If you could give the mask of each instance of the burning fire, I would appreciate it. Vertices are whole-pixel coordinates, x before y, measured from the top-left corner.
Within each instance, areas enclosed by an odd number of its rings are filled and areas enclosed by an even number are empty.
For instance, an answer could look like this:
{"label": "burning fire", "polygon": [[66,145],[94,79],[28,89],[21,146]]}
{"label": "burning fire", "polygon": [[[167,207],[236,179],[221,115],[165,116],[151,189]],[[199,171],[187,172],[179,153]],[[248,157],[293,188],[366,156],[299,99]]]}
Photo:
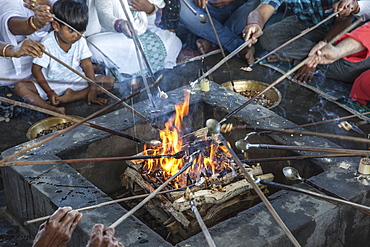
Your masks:
{"label": "burning fire", "polygon": [[[189,182],[193,183],[198,182],[201,178],[201,174],[204,177],[210,177],[226,171],[233,170],[230,155],[226,147],[217,145],[208,140],[207,149],[201,151],[196,159],[193,160],[193,165],[186,171],[175,179],[173,185],[175,188],[179,188],[187,186]],[[148,149],[145,145],[144,155],[164,155],[175,154],[183,150],[183,141],[182,137],[183,123],[183,118],[188,114],[189,110],[190,93],[189,92],[185,94],[184,102],[177,103],[175,106],[176,114],[169,119],[165,124],[165,128],[160,131],[160,136],[163,146],[152,149]],[[170,157],[172,158],[150,159],[145,161],[143,168],[147,174],[157,178],[160,176],[165,180],[177,173],[184,165],[185,158],[181,159],[177,159]],[[220,157],[217,153],[223,153],[224,157]],[[219,163],[223,164],[221,170]]]}

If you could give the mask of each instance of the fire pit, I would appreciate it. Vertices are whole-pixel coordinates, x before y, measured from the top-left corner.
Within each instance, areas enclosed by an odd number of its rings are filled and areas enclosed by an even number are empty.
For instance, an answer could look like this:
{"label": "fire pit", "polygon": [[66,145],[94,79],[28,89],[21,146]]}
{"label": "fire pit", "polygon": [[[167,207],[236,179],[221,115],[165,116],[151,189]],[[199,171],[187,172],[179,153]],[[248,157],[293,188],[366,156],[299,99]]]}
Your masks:
{"label": "fire pit", "polygon": [[[152,190],[144,186],[138,186],[136,181],[143,181],[154,188],[153,182],[148,182],[143,174],[148,176],[148,170],[141,163],[107,162],[52,166],[44,165],[25,167],[11,167],[3,168],[2,173],[4,180],[8,209],[21,221],[27,220],[50,214],[59,206],[71,205],[74,209],[110,200],[108,195],[114,198]],[[316,246],[335,245],[343,225],[347,226],[345,237],[346,243],[354,243],[358,237],[357,233],[364,233],[369,220],[353,209],[318,200],[292,192],[280,191],[270,191],[269,198],[276,210],[300,243],[307,246]],[[116,228],[116,235],[126,246],[170,246],[179,241],[178,246],[205,246],[204,236],[191,228],[196,225],[188,216],[186,201],[174,202],[182,198],[184,192],[177,192],[178,196],[172,195],[163,195],[150,202],[153,208],[165,203],[165,208],[171,212],[160,211],[154,214],[148,213],[149,207],[138,211],[135,217],[131,217]],[[226,215],[223,211],[215,211],[212,215],[214,205],[205,204],[199,207],[209,225],[215,225],[209,230],[218,246],[230,245],[235,246],[253,245],[258,246],[287,246],[289,241],[261,203],[245,210],[250,204],[248,200],[254,196],[253,191],[246,190],[242,193],[226,201],[239,200],[236,204],[221,206],[231,213]],[[117,136],[113,136],[85,126],[80,126],[61,137],[28,153],[16,160],[44,160],[89,157],[107,157],[132,155],[152,152],[144,149],[135,143]],[[289,183],[282,174],[282,167],[289,165],[296,168],[303,177],[331,191],[349,199],[366,203],[368,199],[365,187],[353,180],[353,169],[358,163],[355,158],[342,159],[294,160],[287,162],[264,162],[254,168],[250,166],[250,171],[261,169],[260,173],[265,175],[272,173],[276,182]],[[212,145],[203,143],[211,139],[212,143],[217,144],[211,137],[205,135],[202,131],[207,118],[221,119],[243,102],[245,98],[211,82],[211,92],[192,92],[189,108],[189,115],[183,119],[184,126],[182,135],[188,138],[181,146],[194,146],[194,143],[207,147]],[[264,127],[286,128],[295,125],[267,109],[252,103],[229,120],[235,125],[245,124],[251,127],[247,130],[236,130],[223,136],[237,152],[234,144],[257,126]],[[133,135],[140,135],[141,139],[148,140],[159,139],[158,133],[145,123],[131,120],[133,114],[126,110],[122,109],[103,116],[95,120],[101,125]],[[88,237],[93,224],[102,223],[108,226],[114,222],[127,211],[121,205],[115,204],[106,207],[84,212],[84,217],[71,242],[71,246],[82,246]],[[337,146],[325,139],[283,134],[270,134],[268,135],[252,135],[247,141],[254,143],[325,146],[332,147]],[[173,114],[173,105],[183,101],[183,88],[168,92],[169,99],[156,99],[162,113],[152,120],[162,126]],[[270,157],[280,157],[300,154],[307,155],[312,153],[277,150],[254,149],[249,151],[247,159]],[[151,109],[146,102],[135,103],[135,109],[141,109],[143,114],[151,115]],[[205,182],[204,187],[197,191],[208,190],[207,195],[216,196],[223,192],[216,189],[214,194],[211,187]],[[2,156],[6,157],[31,143],[26,143],[3,152]],[[126,180],[125,176],[130,173],[140,174],[140,180],[134,181]],[[38,224],[26,226],[33,233],[37,232]],[[338,187],[338,181],[351,181],[344,187]],[[156,218],[161,218],[163,234],[159,235],[160,227]],[[190,228],[175,217],[188,220]],[[188,155],[193,153],[198,149],[197,145]],[[167,207],[168,200],[172,203],[172,207]],[[143,223],[144,218],[154,219]],[[162,196],[165,201],[158,201]],[[190,177],[191,182],[197,180]],[[225,184],[221,190],[227,189]],[[240,208],[234,211],[234,206]],[[176,230],[179,236],[175,238]]]}

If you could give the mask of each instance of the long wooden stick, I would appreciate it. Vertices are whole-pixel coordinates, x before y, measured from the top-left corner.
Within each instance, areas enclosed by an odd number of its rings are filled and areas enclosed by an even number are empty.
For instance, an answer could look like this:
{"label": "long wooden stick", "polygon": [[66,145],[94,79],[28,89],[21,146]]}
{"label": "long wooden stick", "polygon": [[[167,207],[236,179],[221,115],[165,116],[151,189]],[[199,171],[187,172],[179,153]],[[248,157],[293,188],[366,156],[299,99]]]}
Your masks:
{"label": "long wooden stick", "polygon": [[110,92],[106,89],[89,78],[76,70],[70,66],[59,59],[48,52],[44,50],[42,50],[45,54],[59,63],[79,76],[88,82],[96,86],[106,94],[112,98],[117,100],[121,102],[119,103],[123,105],[127,108],[140,118],[146,122],[151,126],[156,129],[159,127],[153,124],[144,116],[136,110],[130,106],[126,103],[120,100],[120,98]]}
{"label": "long wooden stick", "polygon": [[292,186],[290,186],[274,182],[264,180],[260,180],[259,182],[264,185],[268,185],[283,189],[290,190],[302,193],[316,197],[326,200],[337,202],[346,205],[353,207],[357,209],[365,210],[367,213],[370,212],[370,207],[364,205],[341,199],[330,196],[325,195],[308,190]]}
{"label": "long wooden stick", "polygon": [[296,156],[278,157],[268,158],[248,159],[243,160],[241,161],[248,164],[252,164],[266,162],[278,161],[291,160],[301,160],[305,159],[322,158],[344,157],[360,156],[362,155],[354,154],[325,154],[321,155],[316,155]]}
{"label": "long wooden stick", "polygon": [[364,150],[345,149],[335,148],[312,147],[306,146],[296,146],[282,145],[262,144],[247,144],[247,148],[254,148],[273,149],[286,150],[307,151],[317,152],[330,153],[349,154],[353,155],[366,156],[370,155],[370,151]]}
{"label": "long wooden stick", "polygon": [[342,117],[333,119],[327,120],[316,122],[300,125],[288,128],[285,129],[288,129],[301,128],[310,126],[315,125],[324,124],[322,123],[327,123],[335,121],[338,121],[351,118],[354,117],[363,116],[369,114],[370,114],[370,111],[362,113],[359,113]]}
{"label": "long wooden stick", "polygon": [[49,165],[58,164],[67,164],[78,163],[97,162],[116,161],[129,160],[146,159],[150,159],[173,158],[182,158],[176,154],[172,155],[158,155],[136,156],[131,156],[115,157],[93,158],[72,159],[62,160],[42,160],[34,161],[12,162],[6,162],[2,164],[0,164],[0,167],[15,166],[36,165],[40,165],[51,164]]}
{"label": "long wooden stick", "polygon": [[111,109],[124,101],[125,101],[132,97],[131,95],[114,103],[100,110],[81,120],[77,122],[73,125],[65,129],[60,131],[49,137],[43,140],[38,142],[31,146],[17,152],[1,160],[0,161],[0,165],[14,158],[31,150],[46,143],[67,132],[75,128],[89,120],[90,120]]}
{"label": "long wooden stick", "polygon": [[293,244],[295,246],[301,246],[287,227],[275,210],[264,194],[251,176],[247,171],[234,151],[228,144],[221,134],[219,132],[218,135],[220,139],[224,145],[228,150],[232,156],[234,160],[243,173],[246,179],[251,185],[265,205],[270,212],[273,217],[280,227],[284,232]]}
{"label": "long wooden stick", "polygon": [[[83,118],[78,118],[73,116],[67,115],[66,115],[53,111],[43,108],[25,103],[17,101],[2,97],[0,97],[0,101],[3,102],[9,103],[14,105],[19,106],[47,114],[58,117],[68,120],[72,122],[77,122],[81,120]],[[123,137],[133,141],[142,143],[146,143],[146,142],[136,137],[111,129],[89,122],[85,122],[84,125],[97,129],[104,131],[108,133]]]}
{"label": "long wooden stick", "polygon": [[[75,210],[79,212],[97,208],[104,206],[126,201],[143,198],[151,194],[143,194],[141,195],[137,195],[129,197],[118,199],[101,203],[100,203],[96,205],[89,206],[76,209]],[[35,223],[42,221],[48,220],[51,216],[52,215],[47,215],[49,216],[45,216],[38,218],[30,220],[24,222],[24,225],[27,225]],[[163,194],[176,191],[178,191],[181,189],[175,189],[171,190],[163,191],[158,192],[158,194]]]}
{"label": "long wooden stick", "polygon": [[[108,227],[114,228],[116,227],[126,219],[130,216],[132,215],[145,204],[160,192],[164,187],[168,185],[169,181],[170,182],[182,173],[188,168],[192,165],[193,161],[192,158],[190,162],[189,162],[184,166],[174,175],[167,180],[142,201],[137,205],[125,214],[115,222],[111,225]],[[199,151],[192,154],[193,155],[199,153]]]}
{"label": "long wooden stick", "polygon": [[[274,82],[244,103],[236,109],[231,112],[224,117],[220,122],[221,123],[225,122],[228,119],[232,116],[237,113],[251,103],[258,97],[276,85],[282,81],[291,74],[293,73],[299,69],[308,62],[313,59],[316,55],[313,56],[309,57],[308,57],[300,62],[300,63],[290,70],[283,75]],[[346,28],[328,42],[328,44],[332,44],[343,35],[351,30],[361,23],[363,21],[360,17],[359,19]]]}
{"label": "long wooden stick", "polygon": [[219,62],[214,66],[197,79],[189,84],[193,87],[194,87],[196,83],[198,83],[203,79],[210,75],[211,74],[227,61],[233,57],[243,49],[249,45],[252,41],[252,39],[249,40],[245,42],[228,55]]}
{"label": "long wooden stick", "polygon": [[[345,136],[341,135],[323,133],[317,132],[305,131],[301,131],[285,129],[267,128],[260,128],[256,127],[258,128],[252,128],[253,130],[262,131],[276,132],[287,133],[297,135],[306,135],[322,137],[343,140],[358,142],[365,143],[370,143],[370,139],[358,137]],[[246,125],[242,126],[236,126],[232,128],[249,128],[247,127],[249,126]]]}
{"label": "long wooden stick", "polygon": [[284,43],[278,47],[268,53],[259,59],[257,60],[246,68],[241,68],[243,70],[248,70],[247,68],[251,68],[258,63],[264,59],[272,54],[273,54],[289,44],[294,41],[308,33],[313,30],[320,26],[322,24],[329,20],[337,15],[340,11],[337,11],[321,21],[315,25],[302,31],[301,33],[289,40]]}

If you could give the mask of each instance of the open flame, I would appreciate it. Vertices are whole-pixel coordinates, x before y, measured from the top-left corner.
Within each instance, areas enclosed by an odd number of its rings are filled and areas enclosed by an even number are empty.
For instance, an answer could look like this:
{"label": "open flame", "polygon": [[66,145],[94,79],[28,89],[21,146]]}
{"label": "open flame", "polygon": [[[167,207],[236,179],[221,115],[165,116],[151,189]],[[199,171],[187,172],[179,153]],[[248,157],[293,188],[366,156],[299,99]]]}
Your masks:
{"label": "open flame", "polygon": [[[216,175],[222,172],[233,170],[233,165],[230,163],[232,159],[226,147],[214,144],[210,140],[207,144],[207,149],[203,150],[193,162],[193,165],[186,171],[175,179],[173,185],[176,188],[186,187],[189,183],[189,179],[193,183],[198,182],[202,177],[208,177]],[[164,155],[175,154],[183,150],[183,138],[182,140],[183,119],[189,112],[190,93],[186,92],[184,98],[184,102],[177,103],[175,106],[176,114],[169,119],[165,124],[165,128],[160,131],[160,137],[162,142],[162,146],[153,149],[149,149],[145,146],[144,155]],[[184,165],[184,159],[177,159],[170,157],[171,158],[151,159],[145,160],[143,168],[149,176],[155,172],[156,176],[161,175],[166,180],[178,172]],[[226,154],[227,158],[224,157],[221,162],[220,157],[216,157],[217,151]],[[219,165],[216,169],[218,163],[223,163],[221,170]]]}

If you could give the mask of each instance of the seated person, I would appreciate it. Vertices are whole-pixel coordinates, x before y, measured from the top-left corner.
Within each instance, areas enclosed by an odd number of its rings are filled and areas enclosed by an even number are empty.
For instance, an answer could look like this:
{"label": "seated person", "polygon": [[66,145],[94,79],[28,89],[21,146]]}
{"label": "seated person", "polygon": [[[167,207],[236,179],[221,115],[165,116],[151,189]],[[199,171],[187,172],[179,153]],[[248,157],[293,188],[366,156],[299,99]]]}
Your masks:
{"label": "seated person", "polygon": [[[245,40],[252,38],[256,43],[259,36],[259,42],[264,50],[271,51],[302,32],[307,29],[318,23],[331,14],[324,11],[330,9],[337,0],[330,0],[326,1],[322,0],[315,1],[295,0],[263,0],[256,10],[252,11],[248,17],[248,24],[243,31],[245,34]],[[268,61],[285,60],[297,64],[306,57],[309,52],[319,41],[326,40],[330,40],[351,23],[352,17],[332,18],[313,30],[296,40],[282,48],[274,54],[268,57]],[[287,17],[280,21],[265,28],[262,35],[262,30],[266,23],[276,10],[284,2],[289,10],[293,11],[294,15]],[[293,81],[304,82],[311,81],[313,74],[315,70],[304,65],[293,77]]]}
{"label": "seated person", "polygon": [[[332,66],[344,68],[349,64],[357,65],[363,69],[358,69],[355,71],[346,69],[345,71],[351,74],[355,73],[358,77],[355,79],[349,96],[351,100],[366,106],[370,100],[370,51],[370,42],[369,38],[370,32],[370,22],[368,22],[353,31],[342,36],[335,45],[326,44],[325,42],[321,42],[310,51],[309,56],[315,56],[306,64],[310,67],[314,67],[314,68],[320,64],[327,64],[327,69],[331,70]],[[369,18],[370,2],[366,1],[362,1],[358,2],[354,1],[339,1],[334,7],[334,11],[342,11],[339,13],[345,16],[352,14],[352,13],[367,19]],[[367,67],[360,64],[368,64]],[[358,71],[362,71],[361,75]]]}
{"label": "seated person", "polygon": [[[219,0],[211,1],[201,0],[193,1],[186,0],[188,4],[197,12],[197,16],[187,7],[183,0],[181,0],[180,21],[189,31],[202,38],[197,40],[198,51],[202,54],[206,54],[213,44],[218,44],[216,37],[205,9],[207,7],[211,16],[221,44],[227,51],[231,52],[244,43],[244,41],[241,35],[246,23],[246,16],[259,5],[260,0],[252,0],[244,1],[240,0],[236,1],[227,1]],[[253,54],[249,54],[248,49],[245,49],[238,54],[244,59],[248,61]],[[201,22],[199,17],[202,13],[208,19],[205,23]]]}
{"label": "seated person", "polygon": [[[70,207],[62,207],[55,211],[54,213],[47,221],[40,225],[39,229],[33,243],[32,247],[63,247],[67,246],[71,239],[73,233],[79,223],[82,219],[82,214],[75,210]],[[95,224],[92,230],[91,235],[86,247],[124,247],[118,240],[114,238],[115,230],[111,228],[104,229],[104,226],[101,224]]]}
{"label": "seated person", "polygon": [[[89,23],[85,34],[91,42],[101,50],[109,59],[96,49],[93,46],[89,45],[93,54],[92,61],[98,64],[103,64],[110,69],[118,65],[118,72],[135,76],[141,74],[137,54],[131,32],[128,26],[127,19],[119,0],[88,0],[89,12]],[[147,59],[153,72],[166,68],[173,68],[176,64],[176,59],[181,49],[182,44],[179,38],[172,32],[160,28],[155,25],[156,13],[157,9],[164,7],[164,0],[130,0],[132,1],[123,0],[126,9],[129,15],[142,46]],[[110,59],[115,63],[113,64],[108,60]]]}
{"label": "seated person", "polygon": [[[17,94],[29,102],[38,106],[64,114],[65,114],[65,107],[55,107],[60,104],[82,99],[87,98],[90,105],[92,103],[105,104],[106,100],[102,98],[97,98],[97,88],[87,82],[78,75],[44,54],[41,58],[34,58],[32,71],[37,83],[27,82],[18,82],[14,89]],[[52,24],[54,31],[50,32],[42,41],[42,43],[48,52],[70,66],[78,72],[83,73],[89,78],[95,82],[95,79],[109,83],[113,83],[114,79],[110,77],[102,76],[95,78],[93,67],[90,59],[91,53],[88,48],[86,42],[79,34],[72,30],[67,26],[54,20]],[[86,28],[88,17],[88,10],[85,4],[75,0],[62,0],[55,3],[53,7],[54,16],[67,23],[80,32],[83,32]],[[46,103],[47,98],[51,104]]]}

